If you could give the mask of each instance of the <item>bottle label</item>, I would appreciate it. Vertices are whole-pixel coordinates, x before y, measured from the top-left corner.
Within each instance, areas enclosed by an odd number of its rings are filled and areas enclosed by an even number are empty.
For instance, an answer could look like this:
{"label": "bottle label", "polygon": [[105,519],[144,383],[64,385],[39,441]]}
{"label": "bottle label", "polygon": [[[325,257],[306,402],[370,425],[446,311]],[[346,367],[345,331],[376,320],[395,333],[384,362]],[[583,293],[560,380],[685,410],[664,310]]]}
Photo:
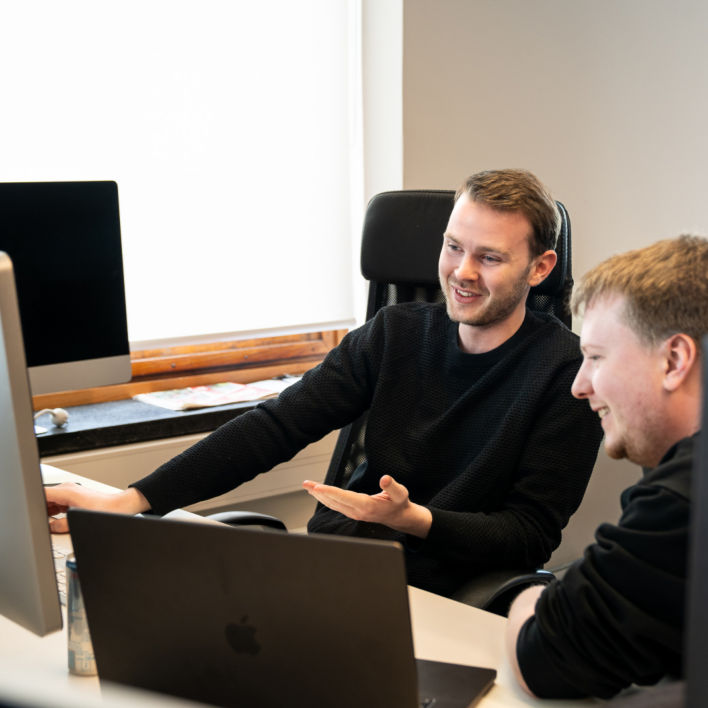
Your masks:
{"label": "bottle label", "polygon": [[68,669],[73,674],[87,676],[96,675],[97,669],[84,606],[74,554],[68,556],[66,562],[68,635]]}

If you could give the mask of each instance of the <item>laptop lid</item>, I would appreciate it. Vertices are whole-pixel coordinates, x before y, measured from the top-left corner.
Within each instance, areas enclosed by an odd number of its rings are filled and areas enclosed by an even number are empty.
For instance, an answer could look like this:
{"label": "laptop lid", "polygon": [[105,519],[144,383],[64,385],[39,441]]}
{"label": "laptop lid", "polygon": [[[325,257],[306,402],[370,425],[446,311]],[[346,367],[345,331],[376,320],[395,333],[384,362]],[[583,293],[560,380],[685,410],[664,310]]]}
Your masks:
{"label": "laptop lid", "polygon": [[[318,535],[304,536],[215,525],[125,516],[70,509],[69,523],[100,678],[221,706],[276,707],[289,706],[411,708],[419,704],[403,554],[398,544]],[[496,671],[458,666],[465,674],[464,699],[450,703],[441,695],[434,708],[469,705],[492,685]],[[424,674],[438,678],[437,662],[428,662]]]}

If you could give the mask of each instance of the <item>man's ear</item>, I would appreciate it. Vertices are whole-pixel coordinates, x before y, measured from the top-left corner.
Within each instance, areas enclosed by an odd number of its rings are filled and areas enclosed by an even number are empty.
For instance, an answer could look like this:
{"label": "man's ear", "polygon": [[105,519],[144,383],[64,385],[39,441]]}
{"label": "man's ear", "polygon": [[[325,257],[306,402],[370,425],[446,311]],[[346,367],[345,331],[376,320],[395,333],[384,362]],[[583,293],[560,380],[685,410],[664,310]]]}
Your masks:
{"label": "man's ear", "polygon": [[697,364],[699,354],[697,344],[693,338],[683,333],[678,333],[670,337],[663,343],[662,348],[664,356],[664,388],[668,391],[675,391],[680,387]]}
{"label": "man's ear", "polygon": [[542,282],[550,273],[554,267],[557,261],[557,253],[553,250],[548,250],[533,259],[532,268],[530,272],[528,282],[532,288]]}

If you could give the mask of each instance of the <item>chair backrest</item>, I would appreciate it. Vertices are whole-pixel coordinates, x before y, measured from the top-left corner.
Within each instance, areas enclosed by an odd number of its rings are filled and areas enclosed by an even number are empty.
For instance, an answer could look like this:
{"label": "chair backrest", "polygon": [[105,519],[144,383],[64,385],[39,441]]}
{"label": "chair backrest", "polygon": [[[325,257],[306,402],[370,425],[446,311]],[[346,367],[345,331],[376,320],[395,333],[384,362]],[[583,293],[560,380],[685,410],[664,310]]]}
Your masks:
{"label": "chair backrest", "polygon": [[[379,193],[369,202],[364,219],[361,252],[361,272],[370,283],[366,318],[370,319],[384,305],[416,301],[437,302],[443,299],[438,278],[438,261],[442,240],[454,202],[454,190],[404,190]],[[570,328],[571,321],[569,300],[572,289],[570,223],[566,208],[557,201],[561,217],[561,229],[556,248],[558,259],[553,271],[542,283],[531,289],[527,302],[530,309],[554,315]],[[366,415],[341,430],[325,480],[327,484],[343,486],[356,467],[364,460],[363,443]]]}

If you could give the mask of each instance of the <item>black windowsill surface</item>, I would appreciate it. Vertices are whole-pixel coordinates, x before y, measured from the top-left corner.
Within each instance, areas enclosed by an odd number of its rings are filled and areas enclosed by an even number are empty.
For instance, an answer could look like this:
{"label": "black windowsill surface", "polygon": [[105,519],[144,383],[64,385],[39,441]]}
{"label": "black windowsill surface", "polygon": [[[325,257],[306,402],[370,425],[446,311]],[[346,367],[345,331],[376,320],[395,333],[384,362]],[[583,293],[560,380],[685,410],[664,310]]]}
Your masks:
{"label": "black windowsill surface", "polygon": [[49,430],[37,436],[40,457],[67,454],[107,447],[144,442],[152,440],[209,432],[244,412],[254,408],[257,402],[240,403],[186,411],[172,411],[131,399],[118,401],[75,406],[66,409],[69,414],[69,420],[66,425],[60,428],[53,426],[49,415],[41,416],[35,423]]}

